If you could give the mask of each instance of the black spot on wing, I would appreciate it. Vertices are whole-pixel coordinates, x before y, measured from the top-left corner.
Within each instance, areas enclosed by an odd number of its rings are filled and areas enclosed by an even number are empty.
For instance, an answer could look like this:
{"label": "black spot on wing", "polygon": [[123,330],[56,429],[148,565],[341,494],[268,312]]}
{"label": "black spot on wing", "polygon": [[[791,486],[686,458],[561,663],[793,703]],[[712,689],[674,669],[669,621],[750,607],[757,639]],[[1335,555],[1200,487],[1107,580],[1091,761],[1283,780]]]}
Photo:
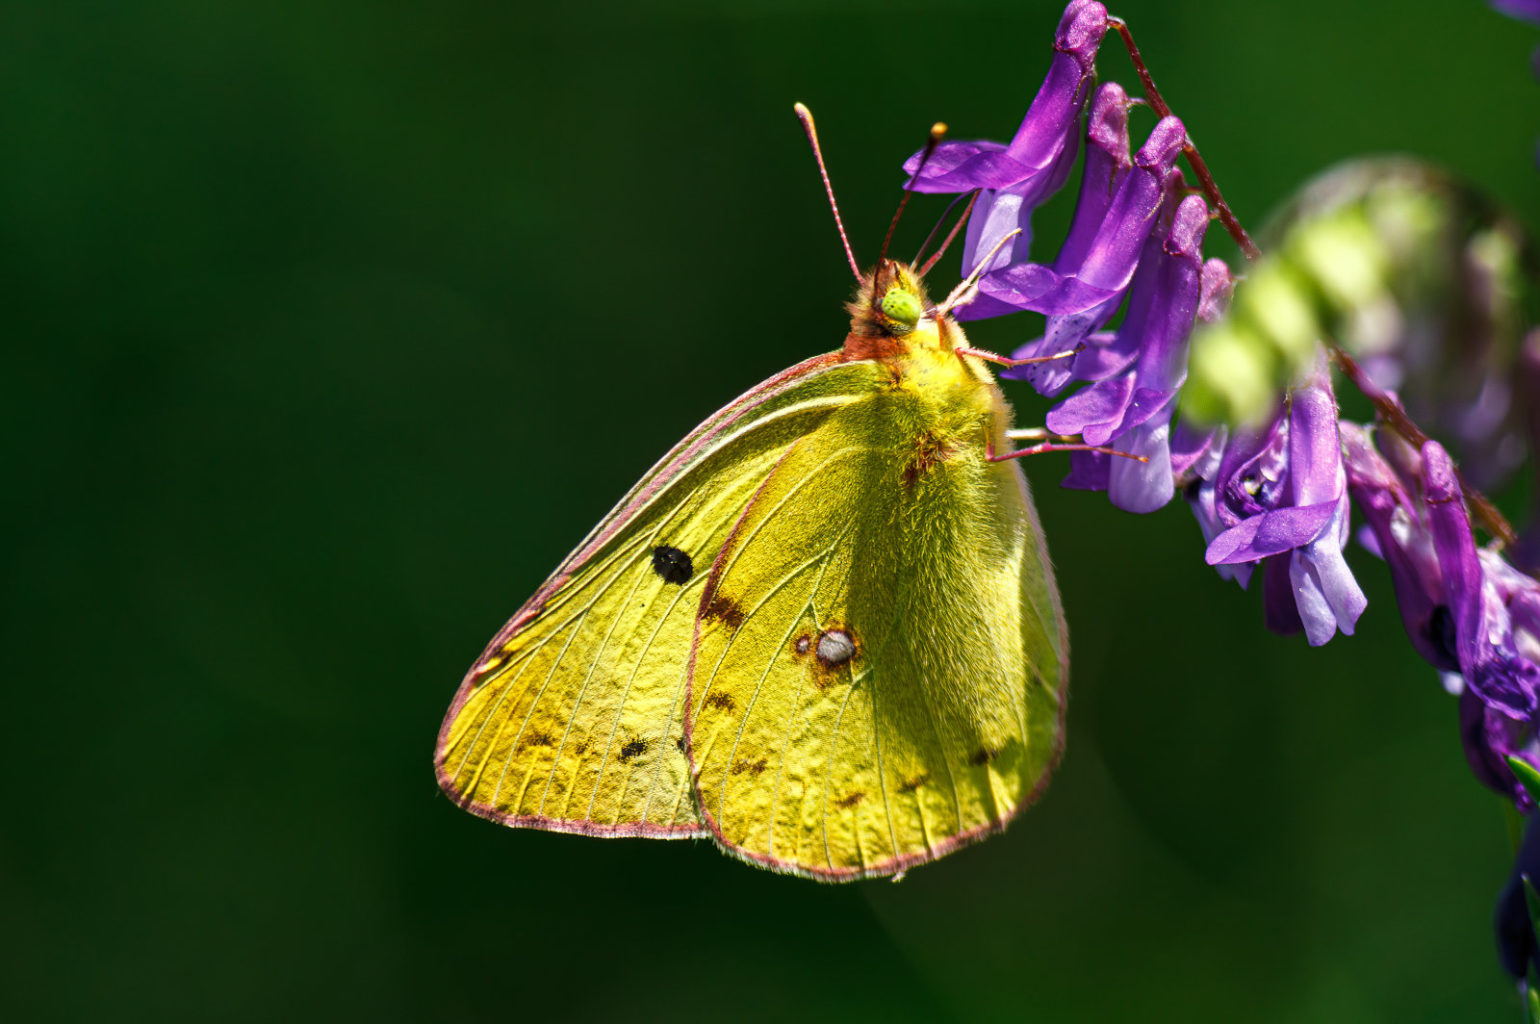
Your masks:
{"label": "black spot on wing", "polygon": [[660,545],[652,550],[652,568],[667,584],[682,585],[690,580],[694,571],[692,561],[688,554],[678,549],[665,545]]}
{"label": "black spot on wing", "polygon": [[647,745],[645,741],[640,739],[632,739],[621,748],[618,758],[621,762],[627,763],[646,752]]}

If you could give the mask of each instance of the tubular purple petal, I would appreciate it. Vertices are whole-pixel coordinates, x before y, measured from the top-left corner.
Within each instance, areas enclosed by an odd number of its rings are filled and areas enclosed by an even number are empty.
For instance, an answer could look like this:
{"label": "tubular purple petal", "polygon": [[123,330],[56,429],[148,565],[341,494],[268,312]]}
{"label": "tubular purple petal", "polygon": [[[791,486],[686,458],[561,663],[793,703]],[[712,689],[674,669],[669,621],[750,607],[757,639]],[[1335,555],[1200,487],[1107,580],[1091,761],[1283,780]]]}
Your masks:
{"label": "tubular purple petal", "polygon": [[1345,423],[1340,426],[1348,490],[1368,526],[1379,554],[1390,570],[1403,625],[1414,648],[1433,666],[1443,671],[1459,671],[1450,611],[1443,603],[1443,583],[1430,532],[1420,516],[1415,498],[1375,446],[1367,428]]}
{"label": "tubular purple petal", "polygon": [[1338,425],[1337,409],[1324,352],[1319,354],[1315,370],[1308,383],[1292,392],[1289,405],[1290,500],[1300,508],[1331,507],[1331,519],[1315,537],[1300,545],[1291,558],[1290,574],[1301,620],[1311,645],[1325,644],[1337,629],[1350,636],[1368,601],[1343,557],[1342,547],[1349,535],[1349,506]]}
{"label": "tubular purple petal", "polygon": [[1167,179],[1186,142],[1185,128],[1178,118],[1169,115],[1158,123],[1134,158],[1134,167],[1124,178],[1108,209],[1101,228],[1091,243],[1085,259],[1074,272],[1077,279],[1089,285],[1111,289],[1126,287],[1143,246],[1167,193]]}
{"label": "tubular purple petal", "polygon": [[1054,265],[1060,273],[1071,273],[1084,261],[1111,204],[1119,183],[1133,165],[1128,130],[1128,96],[1118,83],[1106,83],[1099,87],[1094,97],[1088,123],[1085,167],[1071,225]]}
{"label": "tubular purple petal", "polygon": [[1492,790],[1510,799],[1523,811],[1534,810],[1533,800],[1514,775],[1506,760],[1510,756],[1520,757],[1540,768],[1540,746],[1537,742],[1532,723],[1517,721],[1493,707],[1468,686],[1459,696],[1461,742],[1468,763],[1478,780]]}
{"label": "tubular purple petal", "polygon": [[1540,25],[1540,0],[1490,0],[1491,6],[1500,12],[1514,18]]}
{"label": "tubular purple petal", "polygon": [[1328,387],[1308,386],[1293,392],[1289,405],[1289,454],[1294,502],[1304,505],[1335,500],[1343,491],[1345,479],[1341,462],[1341,444],[1338,432],[1336,403]]}
{"label": "tubular purple petal", "polygon": [[1173,392],[1171,397],[1150,416],[1117,439],[1118,449],[1147,458],[1147,463],[1125,458],[1113,458],[1109,467],[1108,496],[1114,505],[1127,511],[1142,514],[1157,510],[1169,502],[1174,494],[1174,478],[1169,440],[1171,431],[1170,420],[1175,401]]}
{"label": "tubular purple petal", "polygon": [[1317,538],[1292,554],[1290,561],[1290,575],[1299,616],[1310,644],[1317,647],[1329,641],[1337,630],[1350,636],[1367,604],[1367,600],[1345,560],[1342,549],[1348,534],[1349,499],[1344,492],[1335,505],[1332,519]]}
{"label": "tubular purple petal", "polygon": [[1077,451],[1070,454],[1071,471],[1061,482],[1061,486],[1070,489],[1092,490],[1105,491],[1109,485],[1111,456],[1101,452],[1087,452]]}
{"label": "tubular purple petal", "polygon": [[1209,546],[1204,558],[1210,564],[1229,564],[1252,561],[1284,553],[1307,544],[1320,535],[1333,521],[1337,506],[1334,501],[1311,506],[1279,508],[1250,517],[1220,534]]}
{"label": "tubular purple petal", "polygon": [[[905,162],[904,171],[911,176],[910,189],[920,192],[965,192],[976,188],[1026,190],[1035,178],[1052,179],[1057,173],[1059,181],[1043,180],[1036,189],[1041,198],[1059,188],[1073,163],[1073,152],[1078,146],[1077,122],[1094,76],[1095,57],[1108,26],[1105,6],[1096,2],[1077,2],[1067,8],[1059,26],[1049,71],[1009,147],[967,142],[943,143],[921,169],[919,152]],[[1062,158],[1067,149],[1071,154],[1067,162]]]}
{"label": "tubular purple petal", "polygon": [[1207,322],[1213,322],[1221,318],[1229,308],[1235,285],[1235,279],[1227,263],[1218,257],[1210,259],[1203,264],[1201,295],[1198,312],[1198,318]]}
{"label": "tubular purple petal", "polygon": [[1201,294],[1201,247],[1209,221],[1206,203],[1201,196],[1188,196],[1178,205],[1169,234],[1156,258],[1158,275],[1154,299],[1146,317],[1138,344],[1140,353],[1136,369],[1140,387],[1165,391],[1176,390],[1185,381],[1187,369],[1187,342],[1193,328]]}
{"label": "tubular purple petal", "polygon": [[1087,444],[1105,445],[1114,434],[1133,396],[1133,378],[1129,375],[1121,375],[1110,380],[1096,383],[1077,392],[1050,410],[1045,419],[1045,426],[1054,433],[1065,435],[1081,434]]}
{"label": "tubular purple petal", "polygon": [[1459,481],[1449,456],[1437,442],[1429,441],[1423,447],[1424,480],[1429,523],[1444,582],[1445,596],[1454,621],[1459,663],[1468,687],[1492,709],[1516,720],[1526,720],[1536,710],[1536,689],[1540,682],[1540,671],[1533,662],[1519,654],[1513,642],[1512,623],[1496,581],[1482,569]]}
{"label": "tubular purple petal", "polygon": [[[1080,264],[1073,269],[1021,263],[986,275],[980,282],[980,291],[1014,307],[1059,316],[1080,313],[1120,297],[1130,284],[1141,253],[1170,190],[1178,179],[1173,166],[1187,139],[1181,120],[1168,116],[1159,122],[1134,159],[1134,168],[1124,176]],[[1095,322],[1086,325],[1086,331],[1094,329]]]}
{"label": "tubular purple petal", "polygon": [[1216,477],[1216,512],[1219,523],[1228,528],[1278,505],[1282,499],[1286,478],[1287,418],[1279,415],[1267,430],[1238,430],[1224,447]]}
{"label": "tubular purple petal", "polygon": [[[1424,490],[1430,529],[1443,580],[1445,597],[1455,622],[1461,648],[1479,632],[1480,612],[1481,571],[1470,523],[1463,496],[1452,462],[1441,445],[1429,440],[1422,448]],[[1462,669],[1466,668],[1469,658],[1463,649],[1458,653]]]}
{"label": "tubular purple petal", "polygon": [[[966,228],[963,256],[963,277],[971,275],[976,268],[976,259],[989,253],[1000,240],[1019,227],[1023,233],[1006,241],[990,260],[989,269],[1001,269],[1017,261],[1017,253],[1024,261],[1029,250],[1031,238],[1030,207],[1024,208],[1023,195],[1010,191],[983,190],[978,196]],[[959,316],[966,310],[974,320],[979,318],[976,300],[961,308]],[[1005,312],[1015,312],[1007,307]]]}
{"label": "tubular purple petal", "polygon": [[1305,628],[1299,612],[1293,587],[1290,559],[1282,555],[1269,558],[1262,563],[1262,592],[1264,624],[1270,631],[1282,635],[1292,635],[1300,632]]}

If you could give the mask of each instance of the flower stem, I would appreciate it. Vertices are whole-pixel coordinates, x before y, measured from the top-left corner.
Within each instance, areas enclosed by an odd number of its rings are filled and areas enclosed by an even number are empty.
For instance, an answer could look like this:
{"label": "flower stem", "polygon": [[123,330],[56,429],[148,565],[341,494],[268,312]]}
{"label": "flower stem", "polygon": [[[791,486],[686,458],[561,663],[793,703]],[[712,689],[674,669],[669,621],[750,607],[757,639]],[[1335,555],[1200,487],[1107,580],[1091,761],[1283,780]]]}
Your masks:
{"label": "flower stem", "polygon": [[[1203,192],[1216,208],[1221,220],[1248,260],[1255,263],[1262,253],[1246,232],[1224,199],[1214,178],[1189,134],[1183,150],[1184,156],[1200,183]],[[1116,30],[1122,39],[1151,107],[1160,118],[1171,116],[1172,111],[1157,88],[1125,21],[1119,17],[1109,16],[1108,24]]]}

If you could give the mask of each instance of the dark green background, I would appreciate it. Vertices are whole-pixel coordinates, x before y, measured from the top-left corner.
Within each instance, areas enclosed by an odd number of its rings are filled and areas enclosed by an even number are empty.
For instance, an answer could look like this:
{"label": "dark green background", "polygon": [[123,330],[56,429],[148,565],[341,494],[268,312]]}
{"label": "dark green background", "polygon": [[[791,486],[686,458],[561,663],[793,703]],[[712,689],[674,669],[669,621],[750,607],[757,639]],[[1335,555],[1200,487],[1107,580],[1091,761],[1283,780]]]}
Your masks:
{"label": "dark green background", "polygon": [[[1050,3],[745,2],[522,8],[511,3],[157,3],[8,5],[0,15],[0,272],[5,345],[0,431],[4,454],[5,821],[0,836],[0,1004],[34,1019],[371,1019],[740,1018],[1362,1021],[1517,1020],[1517,1003],[1492,954],[1487,915],[1509,857],[1498,803],[1464,769],[1451,701],[1405,643],[1384,571],[1356,551],[1371,603],[1357,636],[1318,650],[1264,632],[1257,600],[1214,577],[1185,508],[1137,519],[1058,486],[1062,455],[1029,465],[1063,587],[1075,654],[1067,759],[1045,800],[1004,835],[891,883],[828,887],[751,870],[702,844],[596,840],[492,827],[440,798],[429,765],[434,734],[460,675],[488,638],[637,475],[699,419],[765,375],[842,341],[849,281],[791,103],[813,106],[857,253],[871,260],[898,196],[898,165],[938,117],[960,138],[1010,135],[1045,69],[1058,8]],[[1540,224],[1533,153],[1540,126],[1528,52],[1540,35],[1470,0],[1276,5],[1132,0],[1118,5],[1241,216],[1253,225],[1298,182],[1341,157],[1399,149],[1447,163]],[[1044,254],[1068,217],[1068,195],[1039,221]],[[910,252],[941,205],[929,202],[900,231]],[[974,335],[1005,348],[1032,329],[1019,322]],[[1046,404],[1016,385],[1019,420],[1040,423]],[[1121,48],[1107,44],[1102,73],[1133,83]]]}

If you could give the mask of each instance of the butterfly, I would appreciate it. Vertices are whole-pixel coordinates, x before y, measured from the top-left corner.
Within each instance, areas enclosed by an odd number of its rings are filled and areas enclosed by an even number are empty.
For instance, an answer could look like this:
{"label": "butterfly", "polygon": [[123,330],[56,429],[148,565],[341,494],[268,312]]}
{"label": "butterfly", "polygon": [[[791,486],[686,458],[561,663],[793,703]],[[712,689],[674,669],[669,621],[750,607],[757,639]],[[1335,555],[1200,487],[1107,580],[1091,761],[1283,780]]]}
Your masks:
{"label": "butterfly", "polygon": [[467,673],[445,717],[434,757],[439,785],[461,808],[503,824],[593,835],[712,839],[726,853],[768,869],[831,881],[894,875],[1000,830],[1041,792],[1060,754],[1067,685],[1067,631],[1039,520],[1008,437],[1012,415],[985,360],[1008,361],[971,348],[950,310],[972,294],[962,285],[940,307],[929,301],[918,270],[884,257],[860,282],[843,347],[800,363],[747,391],[700,425],[645,475],[495,636]]}

